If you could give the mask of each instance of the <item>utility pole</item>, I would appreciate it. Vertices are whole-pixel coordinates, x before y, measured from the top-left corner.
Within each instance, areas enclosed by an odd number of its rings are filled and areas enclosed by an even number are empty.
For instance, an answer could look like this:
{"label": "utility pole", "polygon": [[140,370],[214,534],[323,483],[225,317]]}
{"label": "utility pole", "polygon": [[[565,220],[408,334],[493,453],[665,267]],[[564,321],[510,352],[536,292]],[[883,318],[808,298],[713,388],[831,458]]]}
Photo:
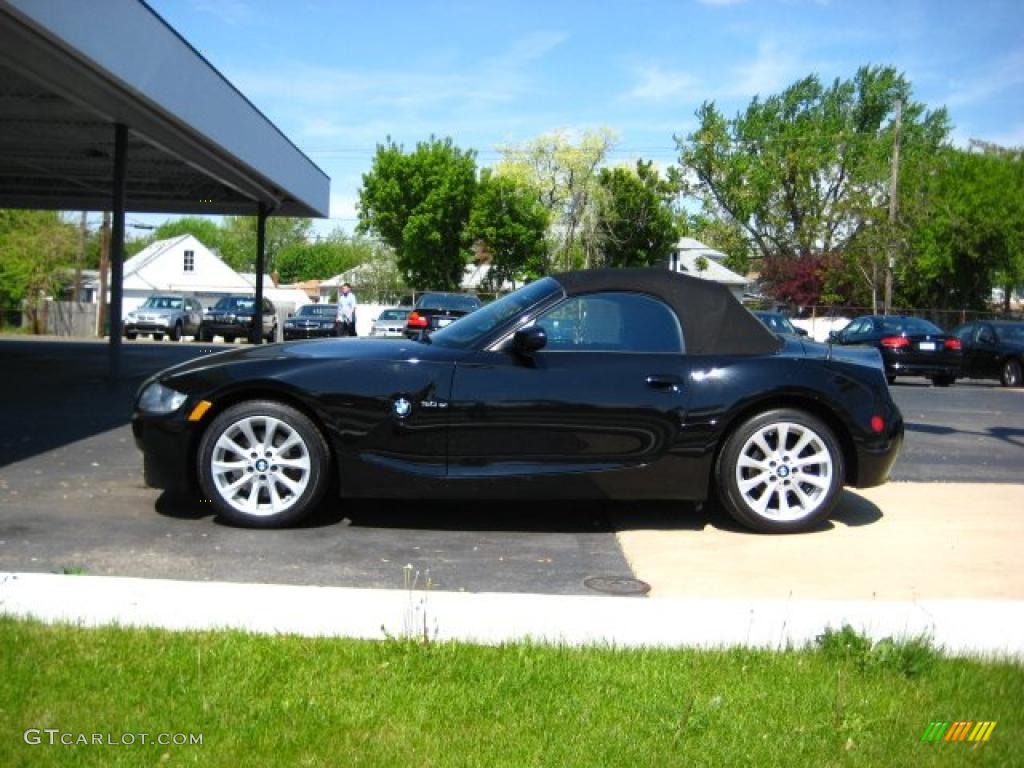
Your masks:
{"label": "utility pole", "polygon": [[895,263],[895,258],[898,245],[896,231],[898,211],[898,188],[902,118],[902,99],[897,99],[895,103],[894,133],[889,194],[889,214],[890,236],[885,275],[884,314],[888,315],[892,308],[893,270]]}
{"label": "utility pole", "polygon": [[83,210],[81,213],[79,232],[79,249],[76,262],[72,298],[76,305],[80,305],[82,298],[81,276],[85,255],[87,235],[87,212]]}
{"label": "utility pole", "polygon": [[99,290],[97,314],[97,336],[103,339],[107,314],[106,310],[107,294],[107,276],[110,264],[110,212],[105,210],[103,214],[101,229],[100,248],[99,281]]}

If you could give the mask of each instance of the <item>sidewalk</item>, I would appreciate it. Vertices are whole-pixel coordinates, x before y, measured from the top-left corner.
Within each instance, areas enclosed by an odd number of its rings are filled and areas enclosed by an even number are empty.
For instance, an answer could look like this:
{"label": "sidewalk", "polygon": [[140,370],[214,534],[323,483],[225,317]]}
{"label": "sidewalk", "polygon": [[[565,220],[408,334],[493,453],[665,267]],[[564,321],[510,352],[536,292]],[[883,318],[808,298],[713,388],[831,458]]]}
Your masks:
{"label": "sidewalk", "polygon": [[464,593],[198,582],[43,574],[0,574],[0,612],[9,615],[88,625],[116,624],[181,630],[234,628],[255,632],[380,639],[388,637],[422,637],[492,644],[528,639],[573,645],[607,644],[619,647],[660,646],[722,647],[738,645],[775,648],[810,644],[825,628],[849,624],[874,638],[928,635],[949,653],[1024,656],[1024,601],[980,601],[928,600],[916,602],[665,598],[647,599],[495,593]]}
{"label": "sidewalk", "polygon": [[1024,569],[1020,565],[1020,550],[1024,537],[1024,485],[944,483],[891,483],[877,488],[845,492],[830,522],[818,532],[765,538],[734,527],[726,529],[709,526],[695,530],[658,530],[633,527],[625,516],[615,521],[620,543],[637,578],[651,584],[653,597],[681,597],[761,599],[829,599],[866,601],[973,600],[1024,600]]}

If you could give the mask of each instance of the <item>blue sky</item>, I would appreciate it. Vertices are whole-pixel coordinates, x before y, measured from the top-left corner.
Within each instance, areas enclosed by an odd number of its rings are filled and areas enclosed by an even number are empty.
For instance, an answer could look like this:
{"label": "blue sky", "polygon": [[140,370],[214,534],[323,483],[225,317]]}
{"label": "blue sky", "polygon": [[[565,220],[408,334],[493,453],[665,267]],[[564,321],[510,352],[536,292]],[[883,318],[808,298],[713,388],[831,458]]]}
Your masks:
{"label": "blue sky", "polygon": [[619,134],[614,163],[645,157],[665,166],[677,159],[673,135],[684,135],[694,127],[694,112],[703,100],[714,100],[731,116],[755,95],[773,93],[812,71],[827,79],[851,76],[861,64],[891,64],[908,74],[919,101],[948,108],[958,144],[974,137],[1011,145],[1024,145],[1024,2],[1020,0],[888,0],[532,0],[504,1],[360,0],[149,0],[151,5],[272,120],[331,177],[331,221],[317,224],[318,231],[353,227],[359,178],[370,166],[375,145],[389,135],[409,146],[432,135],[451,136],[460,147],[477,149],[479,165],[494,163],[498,147],[560,128],[575,133],[606,125]]}

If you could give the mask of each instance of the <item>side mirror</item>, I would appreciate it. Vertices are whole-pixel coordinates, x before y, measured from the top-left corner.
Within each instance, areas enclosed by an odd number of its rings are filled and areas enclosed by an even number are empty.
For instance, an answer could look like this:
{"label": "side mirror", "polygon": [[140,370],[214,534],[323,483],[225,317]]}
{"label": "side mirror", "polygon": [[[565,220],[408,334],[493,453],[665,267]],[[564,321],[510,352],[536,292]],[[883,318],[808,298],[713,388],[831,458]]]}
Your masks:
{"label": "side mirror", "polygon": [[515,332],[513,339],[513,346],[517,353],[524,354],[530,354],[543,348],[547,342],[546,332],[542,327],[534,325]]}
{"label": "side mirror", "polygon": [[841,334],[837,331],[831,331],[828,335],[828,341],[831,343],[839,343],[841,340]]}
{"label": "side mirror", "polygon": [[797,336],[804,337],[808,336],[808,332],[806,329],[794,326]]}

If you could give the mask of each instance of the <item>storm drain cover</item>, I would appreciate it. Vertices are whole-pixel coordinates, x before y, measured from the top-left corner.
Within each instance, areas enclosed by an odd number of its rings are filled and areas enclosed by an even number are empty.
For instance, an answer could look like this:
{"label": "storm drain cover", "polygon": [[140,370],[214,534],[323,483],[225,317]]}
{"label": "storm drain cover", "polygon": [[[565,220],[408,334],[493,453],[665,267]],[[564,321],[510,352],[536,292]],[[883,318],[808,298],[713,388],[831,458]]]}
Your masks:
{"label": "storm drain cover", "polygon": [[628,577],[606,576],[595,576],[584,579],[584,586],[594,591],[606,594],[622,596],[633,595],[645,595],[651,590],[650,585],[643,581]]}

